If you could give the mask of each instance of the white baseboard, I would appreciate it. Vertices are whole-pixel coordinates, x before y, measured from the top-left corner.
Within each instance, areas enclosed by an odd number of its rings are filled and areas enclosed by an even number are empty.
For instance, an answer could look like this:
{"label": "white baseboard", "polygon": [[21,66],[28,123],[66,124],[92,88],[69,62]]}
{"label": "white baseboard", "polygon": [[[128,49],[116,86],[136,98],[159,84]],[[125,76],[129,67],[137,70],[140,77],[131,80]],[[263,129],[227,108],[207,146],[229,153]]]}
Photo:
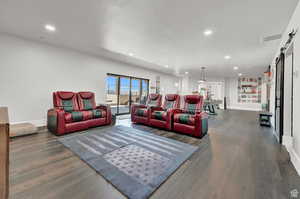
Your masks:
{"label": "white baseboard", "polygon": [[282,137],[283,141],[282,139],[282,144],[286,147],[288,152],[290,152],[292,148],[293,144],[293,137],[288,135],[283,135],[283,139]]}
{"label": "white baseboard", "polygon": [[290,155],[291,162],[292,162],[299,176],[300,176],[300,158],[294,149],[295,148],[291,148]]}
{"label": "white baseboard", "polygon": [[[300,177],[300,158],[293,147],[293,138],[292,136],[284,135],[283,138],[282,143],[286,148],[289,153],[290,157],[290,159],[298,174]],[[279,139],[276,134],[274,129],[273,133],[277,140],[279,140]]]}
{"label": "white baseboard", "polygon": [[36,126],[37,127],[41,127],[46,126],[46,119],[42,119],[40,120],[34,120],[28,121],[16,122],[12,122],[11,125],[25,123],[30,123]]}
{"label": "white baseboard", "polygon": [[259,108],[249,108],[241,107],[229,106],[228,109],[239,110],[254,111],[261,111],[261,109]]}

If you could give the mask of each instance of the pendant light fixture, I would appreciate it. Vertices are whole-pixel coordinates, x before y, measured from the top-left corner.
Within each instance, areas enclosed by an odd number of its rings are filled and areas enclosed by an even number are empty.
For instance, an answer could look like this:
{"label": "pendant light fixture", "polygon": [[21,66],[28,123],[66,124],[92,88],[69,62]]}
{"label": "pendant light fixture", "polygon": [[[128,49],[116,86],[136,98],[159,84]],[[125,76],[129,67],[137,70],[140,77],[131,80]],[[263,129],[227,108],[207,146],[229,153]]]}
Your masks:
{"label": "pendant light fixture", "polygon": [[205,70],[206,68],[205,67],[201,67],[201,69],[200,80],[197,82],[202,83],[206,82]]}

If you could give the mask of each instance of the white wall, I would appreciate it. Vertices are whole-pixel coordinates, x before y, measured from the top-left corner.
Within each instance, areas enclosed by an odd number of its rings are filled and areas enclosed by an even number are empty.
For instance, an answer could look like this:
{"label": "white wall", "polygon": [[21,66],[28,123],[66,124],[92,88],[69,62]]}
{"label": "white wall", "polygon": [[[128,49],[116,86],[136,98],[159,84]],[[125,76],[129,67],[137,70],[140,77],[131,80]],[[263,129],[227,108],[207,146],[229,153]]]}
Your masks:
{"label": "white wall", "polygon": [[180,94],[183,95],[189,95],[196,91],[198,91],[198,80],[195,79],[186,75],[181,78],[181,85],[182,83],[181,88],[182,88]]}
{"label": "white wall", "polygon": [[[271,111],[274,112],[275,98],[275,61],[280,52],[280,48],[284,45],[288,38],[288,33],[292,31],[292,29],[298,29],[298,32],[295,38],[294,43],[294,75],[294,89],[293,94],[294,92],[293,119],[294,117],[293,124],[293,136],[291,142],[282,141],[285,143],[288,150],[290,152],[291,160],[300,176],[300,118],[300,91],[299,93],[300,87],[300,59],[298,55],[300,55],[300,38],[299,34],[300,34],[299,30],[300,24],[300,3],[298,3],[297,7],[284,33],[281,43],[278,47],[277,53],[275,54],[271,65],[272,67],[274,77],[272,82],[271,103]],[[274,124],[274,118],[273,121],[273,126]]]}
{"label": "white wall", "polygon": [[43,123],[46,118],[47,109],[52,108],[52,92],[60,90],[79,91],[92,91],[96,93],[96,101],[99,103],[105,103],[105,79],[107,73],[112,73],[133,76],[150,79],[150,85],[155,85],[155,80],[156,76],[160,76],[161,82],[162,94],[169,93],[176,93],[177,89],[174,83],[180,81],[176,77],[133,66],[103,58],[80,53],[75,51],[48,45],[18,38],[4,34],[0,34],[0,106],[8,106],[11,122],[31,121],[35,123]]}
{"label": "white wall", "polygon": [[183,95],[191,94],[190,83],[190,78],[187,76],[183,77],[181,79],[181,90],[180,94]]}
{"label": "white wall", "polygon": [[238,78],[226,78],[225,83],[225,92],[227,99],[227,108],[230,109],[246,110],[255,111],[260,111],[262,106],[261,103],[239,103],[238,100]]}
{"label": "white wall", "polygon": [[287,56],[285,60],[285,64],[284,83],[284,119],[284,136],[291,136],[291,123],[292,119],[291,116],[292,94],[292,72],[293,60],[293,56],[291,55],[289,56]]}
{"label": "white wall", "polygon": [[[293,108],[293,136],[292,145],[290,150],[292,154],[291,158],[297,170],[299,175],[300,175],[300,102],[299,104],[300,98],[300,91],[299,93],[300,87],[300,79],[299,75],[300,69],[300,59],[298,55],[300,55],[300,36],[298,35],[295,41],[294,50],[294,56],[295,54],[294,61],[294,69],[298,75],[294,76],[294,80],[293,85],[294,83],[293,94],[294,92],[293,101],[294,101]],[[299,5],[297,9],[298,13],[298,19],[300,19],[300,9]],[[299,24],[299,20],[297,26],[299,27],[300,23]]]}

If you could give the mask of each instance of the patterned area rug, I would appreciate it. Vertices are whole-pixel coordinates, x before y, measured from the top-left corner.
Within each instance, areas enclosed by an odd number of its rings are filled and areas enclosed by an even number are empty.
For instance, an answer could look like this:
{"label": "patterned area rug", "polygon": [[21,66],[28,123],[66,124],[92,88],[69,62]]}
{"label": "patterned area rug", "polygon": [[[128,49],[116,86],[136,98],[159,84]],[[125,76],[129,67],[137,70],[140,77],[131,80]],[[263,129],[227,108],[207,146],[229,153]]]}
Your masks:
{"label": "patterned area rug", "polygon": [[59,141],[71,150],[111,183],[120,191],[130,199],[142,199],[147,198],[183,163],[199,148],[170,139],[145,132],[132,128],[124,126],[114,126],[114,127],[102,129],[92,129],[80,134],[59,138]]}

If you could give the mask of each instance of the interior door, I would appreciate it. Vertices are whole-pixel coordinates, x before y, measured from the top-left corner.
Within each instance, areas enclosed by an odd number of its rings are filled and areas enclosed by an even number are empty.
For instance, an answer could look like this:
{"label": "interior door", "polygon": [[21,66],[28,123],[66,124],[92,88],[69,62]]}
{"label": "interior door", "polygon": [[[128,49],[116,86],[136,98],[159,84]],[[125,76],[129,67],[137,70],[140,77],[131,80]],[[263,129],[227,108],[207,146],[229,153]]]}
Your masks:
{"label": "interior door", "polygon": [[284,112],[283,107],[284,109],[284,55],[282,52],[276,64],[276,79],[275,98],[275,129],[276,135],[280,143],[282,143],[283,130]]}

